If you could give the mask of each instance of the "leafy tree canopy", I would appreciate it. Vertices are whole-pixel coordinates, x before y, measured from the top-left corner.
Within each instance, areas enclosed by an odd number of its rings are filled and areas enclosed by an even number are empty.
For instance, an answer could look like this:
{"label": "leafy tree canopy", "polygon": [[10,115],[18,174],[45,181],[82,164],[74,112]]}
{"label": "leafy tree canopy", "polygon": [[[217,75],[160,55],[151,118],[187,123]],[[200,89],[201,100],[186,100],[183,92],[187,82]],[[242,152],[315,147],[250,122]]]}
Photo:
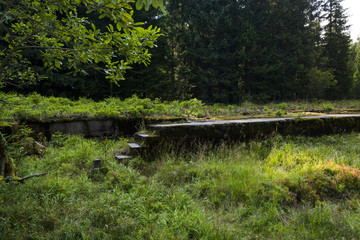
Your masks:
{"label": "leafy tree canopy", "polygon": [[[133,22],[133,5],[139,10],[144,6],[147,10],[150,6],[163,8],[163,0],[24,0],[1,0],[0,5],[0,87],[15,80],[36,80],[41,77],[32,66],[31,62],[24,53],[30,49],[35,49],[40,53],[44,66],[54,70],[64,68],[71,69],[74,73],[81,72],[86,73],[83,68],[84,65],[90,65],[105,74],[108,79],[115,82],[124,79],[124,74],[129,65],[135,63],[149,64],[151,54],[147,50],[154,46],[154,42],[159,36],[159,29],[151,26],[146,28],[142,27],[142,23]],[[89,16],[102,19],[105,24],[101,26],[97,26],[91,21]]]}

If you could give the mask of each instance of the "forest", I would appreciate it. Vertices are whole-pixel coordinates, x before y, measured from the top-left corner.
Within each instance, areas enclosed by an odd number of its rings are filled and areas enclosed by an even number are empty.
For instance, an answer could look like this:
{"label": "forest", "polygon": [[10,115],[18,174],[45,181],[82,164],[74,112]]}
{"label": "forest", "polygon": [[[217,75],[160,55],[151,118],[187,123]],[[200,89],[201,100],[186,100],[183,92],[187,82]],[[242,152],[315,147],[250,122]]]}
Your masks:
{"label": "forest", "polygon": [[[43,95],[75,98],[86,97],[99,100],[109,97],[119,97],[123,99],[135,94],[139,97],[158,98],[165,100],[185,100],[194,97],[208,103],[223,103],[238,104],[247,100],[261,102],[307,99],[351,99],[359,97],[360,85],[359,86],[360,50],[359,41],[353,43],[350,38],[346,12],[341,4],[341,0],[263,0],[173,0],[164,2],[164,9],[155,8],[136,10],[133,15],[134,22],[144,22],[144,28],[155,26],[161,30],[154,47],[150,49],[151,63],[146,65],[137,63],[127,66],[123,81],[111,82],[95,69],[87,65],[83,66],[85,74],[70,74],[70,70],[47,70],[41,60],[41,49],[27,49],[23,52],[36,70],[48,78],[31,85],[27,84],[15,89],[13,84],[5,86],[4,91],[18,91],[25,93],[35,91]],[[109,21],[104,18],[100,19],[94,14],[89,14],[85,17],[99,29],[104,30]],[[85,16],[85,7],[79,7],[79,15]]]}
{"label": "forest", "polygon": [[346,11],[340,0],[0,0],[0,240],[60,239],[109,240],[129,239],[201,240],[342,239],[357,240],[360,234],[360,39],[354,42],[350,38]]}

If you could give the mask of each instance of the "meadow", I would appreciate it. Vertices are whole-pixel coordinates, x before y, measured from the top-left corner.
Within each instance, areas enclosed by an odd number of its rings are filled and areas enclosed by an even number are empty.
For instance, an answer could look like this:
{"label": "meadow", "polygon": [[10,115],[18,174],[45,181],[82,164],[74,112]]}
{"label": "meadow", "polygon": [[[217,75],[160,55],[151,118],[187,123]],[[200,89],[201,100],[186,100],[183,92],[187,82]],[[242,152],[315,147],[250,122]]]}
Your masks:
{"label": "meadow", "polygon": [[314,99],[310,101],[277,102],[272,102],[264,104],[260,103],[255,103],[246,101],[239,105],[207,104],[196,98],[184,101],[162,101],[158,99],[139,98],[135,96],[128,98],[122,100],[118,98],[108,98],[102,101],[97,102],[91,99],[81,98],[74,100],[58,97],[45,97],[35,93],[24,95],[14,93],[12,94],[5,94],[0,92],[0,122],[47,121],[63,121],[81,119],[127,118],[139,117],[162,118],[170,117],[191,118],[211,118],[215,119],[219,118],[224,119],[258,117],[298,116],[302,115],[326,113],[335,113],[360,112],[360,100],[349,100],[329,101]]}
{"label": "meadow", "polygon": [[[17,176],[24,176],[35,173],[49,173],[43,177],[27,179],[23,184],[16,182],[0,184],[0,239],[223,239],[358,239],[360,235],[360,157],[360,133],[316,137],[288,137],[276,136],[260,142],[252,142],[218,146],[215,150],[202,145],[192,153],[165,153],[150,163],[138,158],[133,159],[126,165],[116,162],[114,154],[126,148],[127,139],[108,140],[85,139],[80,136],[54,135],[51,141],[44,143],[46,151],[36,154],[31,153],[27,147],[32,139],[26,137],[21,141],[9,145],[9,150],[17,169]],[[92,159],[104,159],[105,164],[101,171],[91,170]]]}

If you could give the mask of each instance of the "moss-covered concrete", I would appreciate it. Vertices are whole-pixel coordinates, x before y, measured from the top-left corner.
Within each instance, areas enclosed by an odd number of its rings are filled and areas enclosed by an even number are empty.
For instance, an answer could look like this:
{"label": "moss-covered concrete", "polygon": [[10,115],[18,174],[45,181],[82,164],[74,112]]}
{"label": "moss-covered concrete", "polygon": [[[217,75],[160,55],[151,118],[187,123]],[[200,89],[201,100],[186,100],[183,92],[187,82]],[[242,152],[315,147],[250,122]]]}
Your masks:
{"label": "moss-covered concrete", "polygon": [[[59,132],[66,134],[79,134],[88,137],[114,137],[131,135],[140,130],[148,129],[157,135],[167,143],[170,139],[176,141],[209,141],[213,142],[232,141],[244,141],[262,139],[276,134],[289,135],[298,135],[317,136],[327,134],[333,134],[354,131],[359,131],[360,125],[360,114],[332,114],[328,115],[299,117],[271,118],[240,119],[234,120],[215,120],[217,121],[206,120],[190,122],[184,122],[184,118],[114,118],[108,119],[80,120],[48,122],[26,122],[26,124],[33,129],[35,133],[41,133],[49,139],[53,133]],[[6,134],[10,134],[16,131],[16,124],[1,127],[1,131]],[[180,121],[184,123],[172,123]],[[163,123],[161,124],[152,124],[154,123]]]}
{"label": "moss-covered concrete", "polygon": [[360,130],[360,114],[334,114],[330,115],[310,116],[297,118],[293,117],[285,118],[265,118],[219,121],[214,121],[171,124],[155,124],[148,127],[158,134],[161,139],[170,139],[164,142],[179,142],[221,142],[225,141],[227,142],[257,140],[266,138],[275,134],[288,135],[295,135],[318,136],[328,134],[333,134],[342,133]]}
{"label": "moss-covered concrete", "polygon": [[150,124],[158,123],[163,122],[167,122],[184,121],[184,118],[162,118],[147,117],[143,118],[113,118],[103,119],[81,120],[71,120],[43,122],[38,122],[34,121],[30,122],[23,122],[27,125],[36,133],[41,133],[49,139],[53,133],[59,132],[65,134],[75,134],[82,135],[86,137],[115,137],[131,135],[140,130]]}

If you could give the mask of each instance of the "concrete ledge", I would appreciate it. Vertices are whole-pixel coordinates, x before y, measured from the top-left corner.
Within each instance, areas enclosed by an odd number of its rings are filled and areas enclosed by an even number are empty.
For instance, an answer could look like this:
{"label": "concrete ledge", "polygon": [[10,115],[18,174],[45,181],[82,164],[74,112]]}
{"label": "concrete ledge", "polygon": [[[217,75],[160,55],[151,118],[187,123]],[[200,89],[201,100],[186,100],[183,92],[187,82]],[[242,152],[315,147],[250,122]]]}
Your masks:
{"label": "concrete ledge", "polygon": [[137,131],[137,129],[141,124],[141,119],[110,119],[108,120],[79,120],[59,122],[27,122],[26,124],[36,133],[40,133],[44,134],[49,139],[53,133],[59,132],[63,134],[78,135],[82,135],[86,137],[114,137],[130,135]]}
{"label": "concrete ledge", "polygon": [[118,117],[120,118],[97,119],[75,120],[53,121],[46,122],[28,121],[24,121],[23,123],[29,126],[36,133],[41,133],[45,136],[50,139],[52,134],[59,132],[63,134],[80,135],[87,137],[110,137],[131,136],[140,129],[149,124],[152,124],[160,122],[164,122],[183,121],[183,118],[173,117],[162,118],[148,117],[125,118]]}
{"label": "concrete ledge", "polygon": [[328,134],[334,134],[355,131],[360,131],[360,114],[332,114],[328,115],[294,118],[267,118],[249,119],[222,121],[216,121],[196,122],[172,124],[154,124],[149,126],[150,129],[158,134],[161,139],[179,139],[193,141],[193,140],[200,141],[240,141],[253,140],[265,138],[274,134],[291,135],[297,135],[318,136]]}

